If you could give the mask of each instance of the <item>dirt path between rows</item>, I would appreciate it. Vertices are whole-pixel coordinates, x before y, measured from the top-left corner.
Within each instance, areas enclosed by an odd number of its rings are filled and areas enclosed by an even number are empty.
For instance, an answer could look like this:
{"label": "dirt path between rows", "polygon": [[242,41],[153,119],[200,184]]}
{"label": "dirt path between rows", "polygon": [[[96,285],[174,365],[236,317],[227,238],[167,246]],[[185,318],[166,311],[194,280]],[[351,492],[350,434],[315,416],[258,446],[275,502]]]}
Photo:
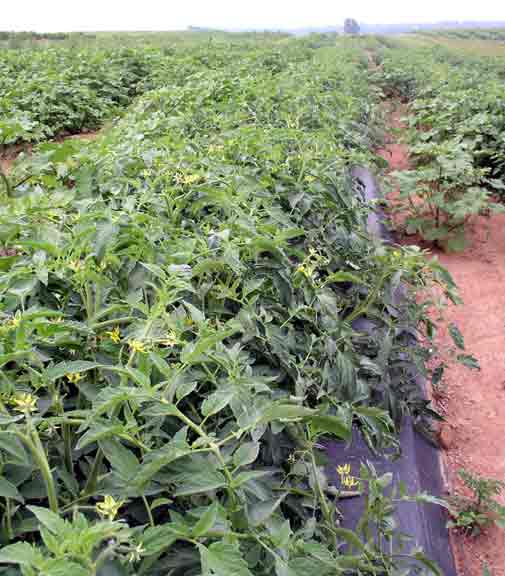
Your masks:
{"label": "dirt path between rows", "polygon": [[[0,152],[0,168],[4,174],[9,174],[15,161],[22,152],[27,153],[30,157],[32,154],[34,145],[29,143],[21,144],[9,146]],[[92,131],[75,134],[63,135],[48,141],[54,143],[61,143],[69,139],[76,139],[89,141],[94,140],[100,135],[100,130]]]}
{"label": "dirt path between rows", "polygon": [[[457,473],[461,467],[485,477],[505,480],[505,215],[495,215],[490,218],[479,218],[474,224],[471,231],[472,245],[465,252],[457,254],[445,254],[436,250],[431,250],[451,273],[459,288],[464,306],[450,306],[446,313],[447,323],[455,322],[463,333],[467,349],[479,359],[481,372],[471,371],[458,365],[448,369],[443,382],[443,396],[437,407],[447,419],[442,429],[441,438],[444,448],[444,458],[449,484],[453,492],[461,488]],[[492,576],[505,576],[505,530],[493,526],[477,538],[472,539],[458,534],[451,535],[459,576],[482,576],[484,561],[489,565]],[[403,170],[409,167],[408,148],[395,142],[392,136],[391,141],[380,153],[389,163],[391,170]],[[395,106],[389,114],[391,128],[401,128],[401,116],[405,114],[405,108]],[[450,345],[451,340],[445,328],[438,334],[442,344]],[[499,500],[505,505],[505,493]]]}

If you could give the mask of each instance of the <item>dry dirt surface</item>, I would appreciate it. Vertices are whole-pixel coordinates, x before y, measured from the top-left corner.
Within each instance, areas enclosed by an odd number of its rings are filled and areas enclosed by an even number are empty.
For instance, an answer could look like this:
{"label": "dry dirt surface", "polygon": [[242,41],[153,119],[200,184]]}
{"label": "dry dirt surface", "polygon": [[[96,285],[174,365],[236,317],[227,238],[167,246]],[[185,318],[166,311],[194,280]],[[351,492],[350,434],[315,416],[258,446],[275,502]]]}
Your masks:
{"label": "dry dirt surface", "polygon": [[[451,322],[456,323],[464,336],[467,350],[479,359],[481,368],[479,372],[456,365],[450,367],[444,378],[439,409],[446,417],[441,433],[447,477],[452,492],[462,489],[457,474],[461,467],[480,475],[505,481],[505,215],[494,215],[489,218],[477,218],[470,231],[472,243],[463,253],[445,254],[437,250],[432,251],[450,272],[459,288],[464,304],[460,306],[450,306],[445,313],[445,324],[439,333],[440,344],[450,346],[451,340],[446,327]],[[451,534],[459,576],[482,576],[484,561],[488,564],[492,576],[505,576],[505,530],[492,526],[475,539],[456,533]],[[391,170],[403,170],[409,167],[408,148],[395,142],[391,136],[390,141],[380,153],[389,162]],[[406,114],[405,108],[397,108],[391,112],[390,123],[395,129],[401,127],[400,117]],[[505,494],[498,499],[505,505]]]}
{"label": "dry dirt surface", "polygon": [[[10,146],[0,153],[0,167],[4,174],[9,174],[15,161],[21,152],[25,152],[29,155],[31,155],[33,150],[33,144],[20,144]],[[76,134],[59,136],[52,141],[54,142],[61,143],[68,139],[94,140],[100,135],[100,131],[90,131]]]}

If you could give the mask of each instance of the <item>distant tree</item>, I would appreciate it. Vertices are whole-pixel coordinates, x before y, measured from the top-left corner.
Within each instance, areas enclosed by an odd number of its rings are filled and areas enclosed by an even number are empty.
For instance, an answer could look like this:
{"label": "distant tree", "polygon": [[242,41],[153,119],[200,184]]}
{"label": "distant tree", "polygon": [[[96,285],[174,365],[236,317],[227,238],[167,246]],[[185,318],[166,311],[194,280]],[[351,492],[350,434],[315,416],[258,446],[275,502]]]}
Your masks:
{"label": "distant tree", "polygon": [[347,34],[355,35],[359,34],[360,30],[360,27],[357,21],[353,18],[347,18],[344,23],[344,32]]}

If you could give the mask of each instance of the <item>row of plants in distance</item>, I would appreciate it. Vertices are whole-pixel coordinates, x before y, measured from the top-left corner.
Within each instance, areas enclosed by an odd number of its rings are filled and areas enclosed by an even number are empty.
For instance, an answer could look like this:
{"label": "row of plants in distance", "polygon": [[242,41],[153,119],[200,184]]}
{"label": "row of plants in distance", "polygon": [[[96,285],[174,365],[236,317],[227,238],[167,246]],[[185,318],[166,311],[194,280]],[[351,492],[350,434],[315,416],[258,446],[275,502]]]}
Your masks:
{"label": "row of plants in distance", "polygon": [[0,145],[29,141],[39,141],[65,133],[76,133],[97,128],[118,109],[128,104],[139,92],[139,88],[152,69],[149,54],[144,50],[120,49],[103,51],[97,50],[74,51],[69,49],[48,48],[41,50],[2,50],[0,64]]}
{"label": "row of plants in distance", "polygon": [[459,28],[454,29],[448,28],[450,29],[424,30],[416,31],[416,34],[434,37],[442,37],[454,39],[473,40],[502,41],[505,41],[505,29],[501,28]]}
{"label": "row of plants in distance", "polygon": [[[341,487],[328,484],[321,435],[348,442],[355,425],[376,450],[397,446],[397,429],[404,413],[420,418],[432,413],[417,391],[411,361],[427,376],[428,346],[413,346],[408,326],[425,324],[428,337],[434,328],[426,316],[427,302],[415,298],[415,290],[437,282],[455,300],[454,286],[444,270],[415,249],[390,249],[365,234],[366,211],[349,177],[349,166],[372,161],[370,136],[376,109],[370,90],[366,58],[358,50],[310,39],[247,44],[229,59],[223,47],[206,42],[200,53],[207,66],[178,84],[167,78],[165,85],[139,98],[116,125],[91,144],[76,140],[41,145],[31,160],[19,163],[10,177],[18,183],[0,202],[0,436],[1,575],[51,575],[298,576],[314,570],[321,574],[402,574],[409,568],[437,574],[437,568],[418,549],[400,550],[394,522],[394,501],[385,494],[392,480],[363,465],[359,478],[347,474]],[[355,532],[342,527],[338,500],[367,491],[363,518]],[[403,282],[411,297],[400,304],[396,293]],[[356,322],[368,317],[374,330],[359,331]]]}
{"label": "row of plants in distance", "polygon": [[[240,59],[243,52],[252,51],[258,43],[271,44],[282,36],[273,34],[239,35],[234,39],[221,35],[199,35],[195,33],[173,35],[168,34],[133,34],[122,41],[119,35],[103,34],[91,39],[88,35],[72,36],[72,41],[83,43],[78,48],[72,46],[37,48],[21,50],[3,50],[0,65],[0,146],[24,142],[39,142],[64,134],[73,134],[96,129],[132,102],[135,97],[157,86],[184,83],[189,76],[202,74],[223,66],[231,66]],[[271,62],[258,62],[259,66],[276,66],[276,51],[269,56]]]}
{"label": "row of plants in distance", "polygon": [[474,216],[503,210],[501,200],[505,186],[505,143],[503,139],[505,124],[505,81],[503,73],[503,59],[460,55],[440,47],[404,50],[401,46],[381,50],[378,56],[380,64],[375,73],[375,79],[387,94],[408,103],[407,128],[405,135],[413,164],[412,169],[392,175],[400,185],[401,193],[397,208],[407,214],[406,224],[408,233],[420,233],[426,240],[434,242],[450,250],[463,250],[467,244],[466,226]]}

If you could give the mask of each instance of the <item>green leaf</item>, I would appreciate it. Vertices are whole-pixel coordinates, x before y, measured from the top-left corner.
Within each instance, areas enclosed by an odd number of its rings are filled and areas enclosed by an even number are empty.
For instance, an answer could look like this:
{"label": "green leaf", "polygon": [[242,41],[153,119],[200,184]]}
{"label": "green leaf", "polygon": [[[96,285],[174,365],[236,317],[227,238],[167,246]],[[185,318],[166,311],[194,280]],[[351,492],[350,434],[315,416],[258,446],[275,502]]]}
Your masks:
{"label": "green leaf", "polygon": [[214,460],[205,458],[198,455],[193,455],[179,462],[177,466],[177,473],[171,475],[171,479],[177,486],[174,496],[185,496],[202,493],[208,493],[224,487],[226,484],[225,476],[215,467]]}
{"label": "green leaf", "polygon": [[283,493],[278,498],[256,503],[248,507],[247,515],[250,523],[253,527],[257,527],[264,523],[277,509],[288,493]]}
{"label": "green leaf", "polygon": [[177,401],[179,401],[190,394],[196,389],[198,385],[198,381],[186,381],[178,385],[176,389],[176,397]]}
{"label": "green leaf", "polygon": [[337,526],[333,528],[333,529],[337,537],[345,541],[350,545],[357,550],[363,551],[365,549],[365,545],[357,535],[356,533],[351,530],[343,528]]}
{"label": "green leaf", "polygon": [[216,521],[219,508],[218,502],[216,501],[208,507],[192,530],[193,537],[198,538],[206,534],[214,525]]}
{"label": "green leaf", "polygon": [[3,477],[0,476],[0,497],[13,499],[21,503],[25,502],[23,498],[14,484],[13,484]]}
{"label": "green leaf", "polygon": [[358,276],[352,273],[343,271],[339,271],[331,274],[325,279],[325,284],[338,283],[345,283],[349,282],[355,284],[365,284],[365,282]]}
{"label": "green leaf", "polygon": [[466,354],[461,354],[457,356],[457,361],[463,365],[471,369],[478,370],[480,370],[480,366],[479,362],[474,356]]}
{"label": "green leaf", "polygon": [[134,479],[140,468],[138,460],[134,453],[121,444],[121,443],[118,439],[109,437],[98,440],[99,445],[108,461],[111,463],[112,467],[119,475],[122,479],[126,481]]}
{"label": "green leaf", "polygon": [[198,325],[205,321],[205,317],[203,313],[198,309],[190,303],[186,301],[182,302],[190,315],[192,320]]}
{"label": "green leaf", "polygon": [[44,526],[52,533],[56,535],[61,534],[65,531],[66,526],[65,521],[61,518],[55,513],[45,508],[40,507],[36,506],[28,506],[27,508],[34,514],[39,522]]}
{"label": "green leaf", "polygon": [[434,574],[437,576],[443,576],[443,574],[436,562],[428,558],[420,550],[414,554],[414,558],[421,564],[427,568]]}
{"label": "green leaf", "polygon": [[147,417],[157,417],[172,416],[176,416],[180,414],[180,412],[175,404],[161,403],[149,407],[142,413]]}
{"label": "green leaf", "polygon": [[297,420],[310,417],[314,415],[315,411],[309,408],[303,406],[292,404],[278,404],[272,406],[266,410],[259,421],[267,423],[276,420]]}
{"label": "green leaf", "polygon": [[400,498],[405,501],[434,504],[440,506],[445,509],[449,509],[449,504],[445,500],[436,497],[424,492],[423,492],[410,496],[407,495]]}
{"label": "green leaf", "polygon": [[201,544],[197,544],[200,552],[202,571],[202,576],[253,576],[248,567],[247,563],[242,556],[238,545],[221,542],[217,542],[210,545],[208,548]]}
{"label": "green leaf", "polygon": [[23,566],[34,566],[43,561],[43,555],[32,545],[25,542],[20,542],[9,545],[0,548],[0,563],[15,564],[19,564]]}
{"label": "green leaf", "polygon": [[344,417],[329,415],[316,415],[310,417],[310,422],[315,432],[321,432],[331,434],[347,441],[351,440],[352,432],[349,420],[348,422]]}
{"label": "green leaf", "polygon": [[232,400],[236,393],[235,388],[227,387],[229,388],[218,389],[207,397],[202,403],[201,410],[202,415],[206,417],[216,414],[225,408]]}
{"label": "green leaf", "polygon": [[167,506],[173,503],[173,500],[172,500],[168,498],[156,498],[150,505],[150,510],[154,510],[163,506]]}
{"label": "green leaf", "polygon": [[465,348],[464,339],[459,329],[454,323],[450,323],[449,326],[449,333],[455,345],[462,350],[466,349]]}
{"label": "green leaf", "polygon": [[27,454],[19,438],[15,436],[13,432],[9,430],[10,431],[0,431],[0,450],[2,450],[13,457],[12,463],[14,463],[26,466],[29,462]]}
{"label": "green leaf", "polygon": [[173,370],[167,362],[158,353],[154,352],[150,352],[149,357],[161,374],[167,378],[173,378]]}
{"label": "green leaf", "polygon": [[254,462],[258,458],[260,446],[258,442],[248,442],[243,444],[238,448],[234,454],[233,459],[233,463],[235,467],[245,466]]}
{"label": "green leaf", "polygon": [[160,470],[172,462],[187,455],[191,452],[191,448],[187,446],[175,444],[170,444],[158,450],[148,453],[136,474],[134,480],[135,486],[142,487],[152,480]]}
{"label": "green leaf", "polygon": [[211,335],[200,338],[195,342],[188,343],[181,352],[181,361],[186,364],[190,364],[201,361],[202,357],[208,352],[214,349],[215,345],[236,332],[238,328],[232,329],[224,329]]}
{"label": "green leaf", "polygon": [[127,367],[123,369],[111,368],[112,371],[117,370],[127,374],[131,377],[132,380],[144,388],[149,389],[151,385],[150,377],[139,370],[131,367]]}
{"label": "green leaf", "polygon": [[80,361],[62,362],[46,370],[46,375],[49,380],[55,380],[63,377],[68,374],[73,374],[80,373],[101,367],[101,364],[94,362],[79,360]]}
{"label": "green leaf", "polygon": [[174,528],[171,524],[166,524],[148,528],[142,533],[141,540],[142,547],[145,549],[147,555],[153,555],[161,552],[172,546],[177,538],[176,530]]}
{"label": "green leaf", "polygon": [[95,420],[87,432],[81,436],[76,445],[76,450],[82,450],[87,446],[104,438],[110,437],[124,433],[125,429],[122,424],[109,423],[109,421],[101,420]]}
{"label": "green leaf", "polygon": [[255,479],[273,475],[278,471],[274,469],[269,469],[267,470],[249,470],[241,472],[234,478],[233,483],[233,487],[237,488],[243,484]]}

